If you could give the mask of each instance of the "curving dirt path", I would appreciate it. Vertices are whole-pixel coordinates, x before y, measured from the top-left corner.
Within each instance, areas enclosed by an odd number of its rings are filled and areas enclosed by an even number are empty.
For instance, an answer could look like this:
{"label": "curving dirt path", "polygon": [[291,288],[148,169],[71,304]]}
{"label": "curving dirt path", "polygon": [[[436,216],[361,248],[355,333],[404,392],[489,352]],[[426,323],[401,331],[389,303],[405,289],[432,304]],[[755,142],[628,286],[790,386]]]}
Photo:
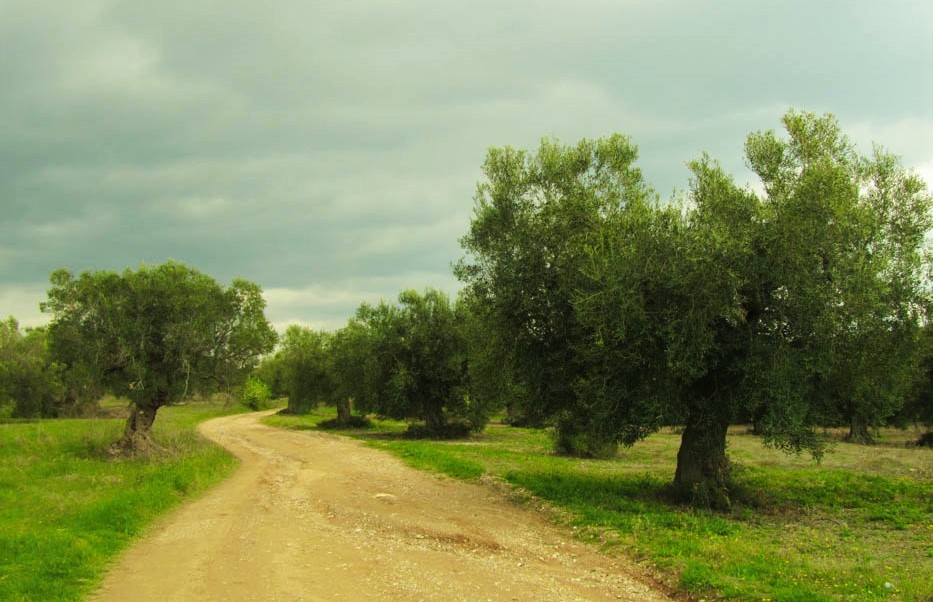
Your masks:
{"label": "curving dirt path", "polygon": [[99,602],[154,601],[290,601],[381,600],[415,601],[608,600],[657,601],[670,599],[631,576],[631,567],[579,543],[532,512],[523,511],[490,488],[445,479],[411,469],[387,453],[371,449],[355,441],[321,433],[277,430],[258,422],[267,412],[218,418],[201,424],[200,431],[235,454],[242,462],[236,474],[203,497],[173,512],[146,538],[127,550],[92,599]]}

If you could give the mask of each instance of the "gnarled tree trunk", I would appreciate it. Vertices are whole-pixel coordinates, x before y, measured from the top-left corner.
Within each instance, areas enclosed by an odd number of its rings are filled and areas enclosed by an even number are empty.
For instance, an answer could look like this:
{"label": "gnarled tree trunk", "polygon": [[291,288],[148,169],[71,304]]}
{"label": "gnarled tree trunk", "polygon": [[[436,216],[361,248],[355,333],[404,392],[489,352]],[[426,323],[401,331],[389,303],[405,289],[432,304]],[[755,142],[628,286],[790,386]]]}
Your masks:
{"label": "gnarled tree trunk", "polygon": [[691,504],[717,509],[728,509],[731,503],[729,494],[730,480],[730,466],[726,451],[726,435],[729,424],[728,416],[707,416],[694,411],[688,417],[677,458],[677,466],[673,485],[678,496]]}
{"label": "gnarled tree trunk", "polygon": [[161,405],[148,405],[142,406],[134,403],[127,419],[123,437],[111,446],[111,453],[118,455],[133,455],[141,453],[148,453],[164,450],[153,439],[152,428],[158,410]]}

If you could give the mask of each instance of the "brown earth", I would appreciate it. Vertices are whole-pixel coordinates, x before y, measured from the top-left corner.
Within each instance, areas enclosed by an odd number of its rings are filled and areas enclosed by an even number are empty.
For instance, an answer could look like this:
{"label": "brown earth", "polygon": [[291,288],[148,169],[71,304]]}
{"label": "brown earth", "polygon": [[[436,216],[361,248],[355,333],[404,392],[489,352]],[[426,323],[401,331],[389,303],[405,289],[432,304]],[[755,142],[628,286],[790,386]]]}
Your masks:
{"label": "brown earth", "polygon": [[219,418],[201,424],[200,431],[235,454],[242,462],[235,475],[201,498],[172,513],[120,558],[92,601],[308,601],[359,600],[440,601],[531,600],[540,601],[611,600],[648,601],[669,600],[623,560],[606,556],[579,542],[535,512],[520,508],[497,489],[438,477],[409,468],[390,455],[345,438],[314,432],[283,431],[262,425],[258,420],[269,412]]}

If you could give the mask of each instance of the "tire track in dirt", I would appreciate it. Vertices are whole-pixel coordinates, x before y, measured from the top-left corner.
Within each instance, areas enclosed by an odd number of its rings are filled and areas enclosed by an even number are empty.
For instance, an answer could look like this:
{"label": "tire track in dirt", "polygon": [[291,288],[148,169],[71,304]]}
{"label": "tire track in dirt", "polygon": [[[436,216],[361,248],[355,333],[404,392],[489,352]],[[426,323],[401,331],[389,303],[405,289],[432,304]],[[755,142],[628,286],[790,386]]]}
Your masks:
{"label": "tire track in dirt", "polygon": [[623,561],[599,554],[534,513],[522,510],[488,487],[441,478],[409,468],[390,455],[345,438],[321,433],[278,430],[259,423],[268,412],[218,418],[201,424],[200,431],[236,455],[242,464],[232,477],[201,498],[174,511],[121,557],[91,600],[98,602],[157,601],[325,601],[342,600],[545,601],[608,600],[657,601],[670,599],[634,576],[637,572]]}

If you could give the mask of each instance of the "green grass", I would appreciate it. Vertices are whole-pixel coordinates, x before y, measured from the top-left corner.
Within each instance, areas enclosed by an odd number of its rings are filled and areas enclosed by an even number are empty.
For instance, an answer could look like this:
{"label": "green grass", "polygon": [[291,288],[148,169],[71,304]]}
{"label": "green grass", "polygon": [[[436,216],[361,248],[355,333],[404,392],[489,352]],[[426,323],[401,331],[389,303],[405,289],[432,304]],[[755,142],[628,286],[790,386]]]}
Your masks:
{"label": "green grass", "polygon": [[[470,480],[484,474],[501,479],[559,508],[575,531],[607,548],[635,557],[675,588],[699,598],[773,602],[834,601],[933,601],[933,454],[931,450],[884,445],[869,447],[838,443],[822,463],[764,448],[759,439],[735,428],[728,441],[737,481],[750,501],[727,514],[712,513],[668,503],[668,485],[673,477],[679,435],[665,431],[621,452],[614,460],[583,460],[553,455],[548,432],[490,424],[484,433],[463,441],[438,442],[405,440],[398,437],[405,424],[378,420],[375,429],[338,432],[364,439],[369,445],[395,453],[412,466]],[[287,428],[310,428],[331,416],[333,410],[321,410],[309,416],[271,417],[268,423]]]}
{"label": "green grass", "polygon": [[122,434],[122,419],[52,420],[0,425],[0,601],[56,601],[79,600],[97,584],[111,559],[156,518],[181,501],[198,494],[231,473],[237,463],[233,457],[197,434],[194,427],[201,420],[239,410],[208,404],[191,404],[160,409],[154,430],[157,441],[170,450],[166,456],[153,459],[110,459],[106,448]]}

